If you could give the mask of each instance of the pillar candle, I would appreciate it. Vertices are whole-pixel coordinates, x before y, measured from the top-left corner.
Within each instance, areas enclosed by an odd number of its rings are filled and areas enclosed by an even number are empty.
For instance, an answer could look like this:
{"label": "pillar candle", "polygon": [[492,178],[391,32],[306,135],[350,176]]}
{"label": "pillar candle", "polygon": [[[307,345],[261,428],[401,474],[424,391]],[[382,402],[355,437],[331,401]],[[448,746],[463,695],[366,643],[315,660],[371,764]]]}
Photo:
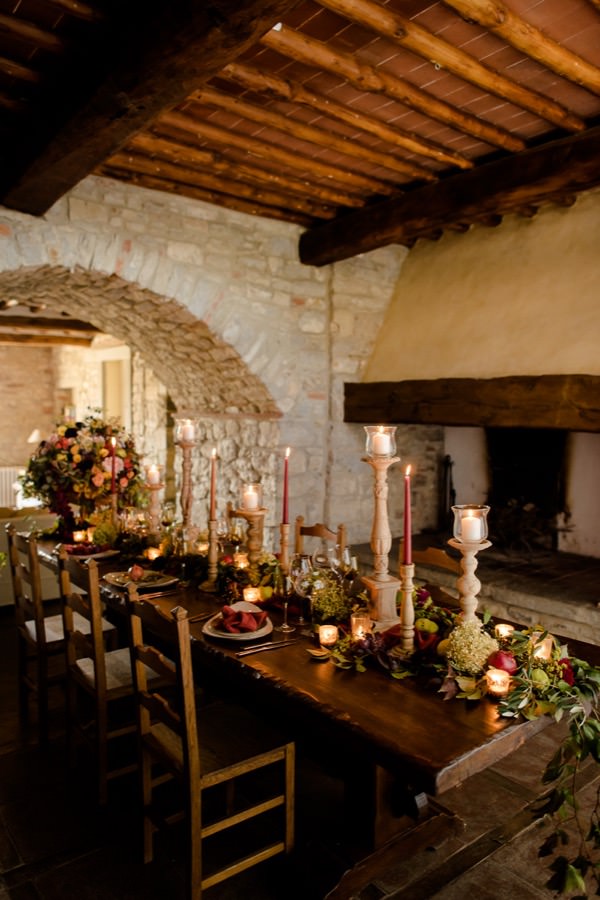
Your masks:
{"label": "pillar candle", "polygon": [[195,428],[194,423],[190,420],[185,420],[182,426],[181,431],[181,439],[187,442],[193,442],[195,439]]}
{"label": "pillar candle", "polygon": [[248,485],[245,489],[243,493],[243,508],[248,510],[257,509],[258,507],[258,495],[256,491],[252,485]]}
{"label": "pillar candle", "polygon": [[289,524],[289,510],[288,506],[289,502],[288,493],[289,465],[290,448],[288,447],[286,450],[284,461],[283,495],[282,524]]}
{"label": "pillar candle", "polygon": [[469,542],[480,541],[481,539],[481,523],[479,518],[475,516],[463,516],[461,522],[461,536],[463,541]]}
{"label": "pillar candle", "polygon": [[210,510],[209,517],[212,522],[216,519],[216,467],[217,453],[216,448],[213,448],[211,456],[211,469],[210,492]]}
{"label": "pillar candle", "polygon": [[116,460],[115,456],[116,438],[112,436],[110,440],[111,446],[111,493],[115,494],[116,490]]}
{"label": "pillar candle", "polygon": [[403,564],[408,565],[412,564],[412,550],[411,517],[411,496],[410,475],[411,467],[407,466],[405,473],[404,486],[404,531],[403,554]]}
{"label": "pillar candle", "polygon": [[156,465],[149,465],[147,472],[147,480],[148,484],[152,485],[156,485],[160,483],[160,473]]}
{"label": "pillar candle", "polygon": [[391,450],[391,440],[389,434],[388,434],[382,430],[378,430],[372,437],[372,450],[374,455],[381,456],[389,455]]}

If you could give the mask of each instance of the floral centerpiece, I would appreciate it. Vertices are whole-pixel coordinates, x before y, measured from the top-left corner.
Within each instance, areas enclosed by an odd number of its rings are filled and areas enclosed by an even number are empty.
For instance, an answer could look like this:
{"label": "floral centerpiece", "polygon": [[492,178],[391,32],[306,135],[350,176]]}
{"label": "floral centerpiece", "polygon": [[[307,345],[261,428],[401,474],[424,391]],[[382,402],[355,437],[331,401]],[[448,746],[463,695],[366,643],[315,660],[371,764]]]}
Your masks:
{"label": "floral centerpiece", "polygon": [[113,494],[117,497],[118,508],[137,504],[144,493],[141,461],[135,449],[133,438],[114,420],[103,420],[99,414],[92,413],[81,422],[68,422],[57,424],[54,432],[40,444],[30,459],[25,473],[21,479],[25,496],[37,498],[51,511],[59,515],[63,532],[67,534],[72,531],[77,521],[81,523],[89,522],[95,513],[100,519],[102,510],[110,505]]}
{"label": "floral centerpiece", "polygon": [[[402,650],[399,626],[356,639],[346,634],[332,649],[332,660],[340,668],[364,671],[371,662],[382,666],[395,679],[411,677],[423,678],[448,700],[480,701],[489,691],[488,674],[499,669],[506,674],[507,687],[502,696],[496,696],[498,716],[533,719],[544,715],[569,722],[568,734],[546,766],[542,779],[543,784],[552,786],[539,813],[548,816],[554,828],[540,848],[539,856],[553,856],[548,887],[559,893],[576,893],[581,900],[587,896],[590,883],[596,896],[600,894],[600,791],[590,813],[579,810],[576,796],[577,780],[586,759],[600,764],[600,669],[570,654],[567,646],[561,644],[540,626],[511,631],[497,638],[489,614],[465,624],[460,620],[460,610],[436,606],[425,589],[414,591],[415,618],[415,648],[411,655]],[[577,839],[574,853],[569,856],[566,849],[572,834],[573,825]]]}

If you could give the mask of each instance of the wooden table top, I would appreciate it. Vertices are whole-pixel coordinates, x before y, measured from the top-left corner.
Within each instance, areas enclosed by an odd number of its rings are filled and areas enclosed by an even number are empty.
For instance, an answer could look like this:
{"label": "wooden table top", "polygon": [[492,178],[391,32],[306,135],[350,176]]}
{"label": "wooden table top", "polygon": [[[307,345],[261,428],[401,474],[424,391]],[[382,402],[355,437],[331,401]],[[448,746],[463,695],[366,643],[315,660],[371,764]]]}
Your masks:
{"label": "wooden table top", "polygon": [[[203,631],[203,621],[191,625],[194,661],[200,678],[210,675],[251,696],[270,715],[288,717],[305,739],[331,747],[346,748],[364,759],[377,763],[416,790],[437,796],[504,757],[554,721],[545,716],[530,722],[499,717],[497,704],[485,698],[480,701],[444,700],[436,687],[413,677],[396,681],[374,662],[365,673],[339,669],[330,662],[315,661],[306,650],[314,647],[313,640],[298,629],[289,636],[296,640],[290,647],[237,658],[235,652],[253,643],[208,637]],[[191,617],[219,612],[221,605],[218,596],[192,588],[180,588],[152,598],[167,611],[178,605],[187,609]],[[125,613],[124,593],[105,584],[102,591],[110,609]],[[122,570],[117,559],[102,561],[102,573]],[[51,546],[45,545],[39,549],[47,564],[51,563]],[[286,641],[282,633],[275,631],[264,640]],[[275,624],[280,620],[277,609],[268,613]]]}

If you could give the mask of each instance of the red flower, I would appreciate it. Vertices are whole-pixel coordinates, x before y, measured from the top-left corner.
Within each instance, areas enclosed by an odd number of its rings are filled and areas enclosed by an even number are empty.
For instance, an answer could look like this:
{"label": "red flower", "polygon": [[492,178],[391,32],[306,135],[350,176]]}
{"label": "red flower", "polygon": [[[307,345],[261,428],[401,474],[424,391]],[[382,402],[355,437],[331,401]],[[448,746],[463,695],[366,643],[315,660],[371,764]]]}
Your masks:
{"label": "red flower", "polygon": [[561,677],[568,685],[573,686],[575,683],[575,676],[570,658],[564,658],[559,660],[559,664],[562,668],[562,672]]}

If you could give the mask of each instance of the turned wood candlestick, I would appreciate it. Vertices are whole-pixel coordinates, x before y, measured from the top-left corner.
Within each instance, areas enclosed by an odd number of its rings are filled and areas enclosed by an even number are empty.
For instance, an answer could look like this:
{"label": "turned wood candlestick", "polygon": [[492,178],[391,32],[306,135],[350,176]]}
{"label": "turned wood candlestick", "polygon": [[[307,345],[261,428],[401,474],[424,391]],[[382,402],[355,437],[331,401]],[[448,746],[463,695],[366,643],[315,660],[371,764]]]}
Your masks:
{"label": "turned wood candlestick", "polygon": [[453,538],[448,540],[448,544],[461,552],[461,564],[462,574],[457,580],[457,586],[460,596],[461,616],[462,622],[477,621],[476,612],[478,604],[477,596],[481,587],[481,583],[475,574],[478,563],[476,556],[478,552],[491,546],[491,542],[487,540],[473,542],[469,541],[460,541]]}
{"label": "turned wood candlestick", "polygon": [[374,576],[362,576],[370,597],[370,612],[378,630],[384,630],[400,622],[397,612],[396,598],[401,585],[399,580],[389,575],[388,562],[392,539],[388,518],[387,501],[388,496],[387,473],[390,466],[400,461],[400,457],[363,457],[363,461],[367,462],[372,468],[374,473],[374,514],[371,535],[371,547],[374,558]]}

